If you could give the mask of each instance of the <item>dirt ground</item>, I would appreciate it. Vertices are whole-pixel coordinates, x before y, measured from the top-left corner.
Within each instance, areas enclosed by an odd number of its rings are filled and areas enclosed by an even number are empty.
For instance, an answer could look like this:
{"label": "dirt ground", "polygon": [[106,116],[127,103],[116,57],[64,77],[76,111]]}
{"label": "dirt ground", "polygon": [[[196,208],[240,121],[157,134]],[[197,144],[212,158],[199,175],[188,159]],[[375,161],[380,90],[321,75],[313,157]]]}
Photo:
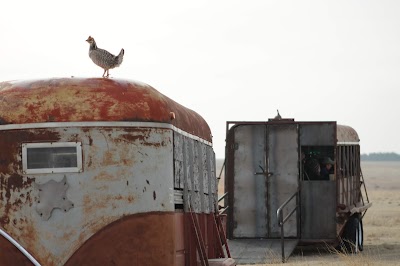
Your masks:
{"label": "dirt ground", "polygon": [[[366,185],[369,198],[373,205],[367,212],[363,220],[364,230],[364,251],[357,254],[341,254],[330,248],[322,246],[320,247],[311,247],[297,248],[285,265],[358,265],[400,265],[400,162],[362,162],[362,169]],[[223,195],[223,175],[219,185],[219,193]],[[219,174],[223,161],[217,161],[217,174]],[[279,255],[277,256],[276,263],[280,263]],[[269,264],[258,264],[261,265],[271,265]]]}

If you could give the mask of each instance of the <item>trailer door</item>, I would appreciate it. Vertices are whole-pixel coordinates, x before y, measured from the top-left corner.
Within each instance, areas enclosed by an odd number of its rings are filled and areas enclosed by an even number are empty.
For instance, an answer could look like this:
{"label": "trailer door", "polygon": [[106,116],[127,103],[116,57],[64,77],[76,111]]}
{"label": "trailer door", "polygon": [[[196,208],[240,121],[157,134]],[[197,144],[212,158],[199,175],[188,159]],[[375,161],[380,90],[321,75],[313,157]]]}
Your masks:
{"label": "trailer door", "polygon": [[233,238],[263,238],[268,236],[267,227],[266,190],[266,177],[263,172],[266,168],[266,125],[242,125],[233,128],[234,132],[233,178],[233,187],[233,218],[231,225],[233,225]]}
{"label": "trailer door", "polygon": [[[280,229],[277,218],[276,212],[279,207],[297,191],[299,184],[299,176],[298,162],[299,158],[298,151],[298,128],[296,124],[278,124],[274,125],[269,125],[267,130],[268,142],[267,156],[268,160],[268,171],[271,175],[269,178],[267,183],[269,208],[268,216],[269,226],[269,236],[273,238],[280,237]],[[285,224],[285,237],[297,237],[297,213],[294,213]],[[295,208],[296,201],[293,199],[283,211],[285,217],[291,210]]]}
{"label": "trailer door", "polygon": [[[280,238],[280,228],[277,221],[276,212],[280,205],[297,191],[299,182],[298,175],[298,132],[296,124],[267,124],[241,125],[234,127],[233,148],[233,165],[231,165],[233,176],[228,182],[234,182],[230,186],[233,191],[233,211],[230,224],[233,228],[233,238]],[[297,237],[297,222],[296,213],[285,223],[285,237]],[[292,201],[284,211],[287,215],[287,209],[293,209],[296,201]]]}

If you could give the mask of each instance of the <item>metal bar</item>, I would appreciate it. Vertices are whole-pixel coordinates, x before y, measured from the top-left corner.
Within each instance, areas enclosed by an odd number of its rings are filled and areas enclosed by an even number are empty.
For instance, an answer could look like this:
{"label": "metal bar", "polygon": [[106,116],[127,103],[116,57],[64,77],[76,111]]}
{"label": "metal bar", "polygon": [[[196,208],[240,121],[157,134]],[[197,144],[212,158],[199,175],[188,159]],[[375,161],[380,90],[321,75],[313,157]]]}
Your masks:
{"label": "metal bar", "polygon": [[202,243],[201,232],[199,232],[200,228],[196,228],[198,227],[198,224],[196,224],[196,217],[193,216],[197,215],[191,211],[190,214],[194,232],[195,232],[196,240],[197,247],[200,255],[201,261],[201,265],[204,266],[208,266],[208,261],[206,257],[205,251],[203,248]]}
{"label": "metal bar", "polygon": [[[368,193],[367,192],[365,183],[361,168],[360,169],[360,177],[362,178],[362,182],[364,189],[366,197],[367,204],[368,202],[369,204],[369,200]],[[362,219],[363,218],[367,211],[366,209],[362,215]],[[361,195],[362,199],[363,198],[362,196],[362,192]]]}
{"label": "metal bar", "polygon": [[281,229],[281,243],[282,259],[283,264],[285,261],[284,245],[284,232],[283,221],[279,221],[282,222]]}
{"label": "metal bar", "polygon": [[221,197],[218,198],[218,202],[219,202],[223,199],[228,195],[228,192],[224,193]]}
{"label": "metal bar", "polygon": [[297,210],[297,206],[283,219],[282,223],[285,223],[288,219],[288,217],[289,219],[291,215]]}
{"label": "metal bar", "polygon": [[227,242],[226,234],[224,229],[222,223],[221,219],[219,215],[215,214],[217,218],[218,225],[221,233],[222,233],[222,237],[225,244],[225,248],[228,258],[232,258],[231,255],[228,243]]}
{"label": "metal bar", "polygon": [[297,236],[300,240],[302,236],[301,233],[301,222],[300,218],[301,216],[300,199],[301,201],[300,197],[300,193],[298,193],[296,199],[296,204],[298,207],[298,211],[296,213],[297,229]]}
{"label": "metal bar", "polygon": [[193,227],[196,237],[196,242],[201,259],[202,266],[209,266],[207,255],[205,248],[204,240],[203,239],[201,230],[197,215],[193,209],[192,208],[192,201],[190,196],[189,198],[189,210]]}
{"label": "metal bar", "polygon": [[[298,208],[298,200],[297,196],[299,192],[299,190],[297,190],[294,194],[283,203],[277,210],[277,214],[278,224],[281,228],[281,244],[282,258],[282,262],[284,263],[286,259],[285,260],[284,245],[284,224],[288,219]],[[294,209],[284,218],[283,217],[283,209],[295,196],[296,198],[296,205]]]}
{"label": "metal bar", "polygon": [[[284,207],[297,195],[298,191],[297,191],[288,199],[277,209],[277,213],[278,221],[282,220],[281,219],[281,215],[283,214],[281,214]],[[297,209],[297,206],[296,207]]]}
{"label": "metal bar", "polygon": [[213,216],[213,224],[216,232],[215,233],[214,238],[217,238],[217,253],[218,258],[225,258],[225,256],[223,248],[223,244],[221,239],[220,228],[219,230],[217,219],[218,219],[217,215],[219,214],[214,213]]}
{"label": "metal bar", "polygon": [[226,206],[226,207],[220,210],[219,213],[220,214],[224,214],[229,208],[229,206]]}
{"label": "metal bar", "polygon": [[233,237],[233,232],[234,224],[233,226],[234,214],[233,209],[235,205],[234,204],[234,150],[232,146],[234,144],[235,136],[235,131],[231,128],[229,128],[230,125],[228,121],[227,123],[225,155],[226,160],[225,165],[225,191],[229,192],[229,197],[225,201],[225,205],[230,206],[227,213],[228,217],[227,224],[227,232],[228,237]]}
{"label": "metal bar", "polygon": [[0,230],[0,234],[4,237],[10,242],[19,250],[36,266],[41,266],[32,255],[25,250],[20,244],[4,231],[1,228]]}

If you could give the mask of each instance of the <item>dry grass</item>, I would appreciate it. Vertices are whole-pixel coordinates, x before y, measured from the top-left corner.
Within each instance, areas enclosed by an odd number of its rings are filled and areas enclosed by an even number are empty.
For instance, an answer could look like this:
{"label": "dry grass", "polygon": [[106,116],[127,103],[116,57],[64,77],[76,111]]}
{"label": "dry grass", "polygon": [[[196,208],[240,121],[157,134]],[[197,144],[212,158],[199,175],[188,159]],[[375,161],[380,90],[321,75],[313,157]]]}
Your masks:
{"label": "dry grass", "polygon": [[[289,260],[285,265],[289,266],[294,265],[348,265],[352,266],[371,265],[400,265],[400,162],[362,162],[362,168],[370,201],[373,203],[372,207],[368,210],[363,220],[364,226],[364,251],[357,254],[340,253],[330,247],[298,248]],[[219,184],[219,194],[223,193],[223,180]],[[279,258],[275,253],[270,255]],[[223,165],[220,161],[218,165]],[[280,259],[275,261],[279,263]]]}

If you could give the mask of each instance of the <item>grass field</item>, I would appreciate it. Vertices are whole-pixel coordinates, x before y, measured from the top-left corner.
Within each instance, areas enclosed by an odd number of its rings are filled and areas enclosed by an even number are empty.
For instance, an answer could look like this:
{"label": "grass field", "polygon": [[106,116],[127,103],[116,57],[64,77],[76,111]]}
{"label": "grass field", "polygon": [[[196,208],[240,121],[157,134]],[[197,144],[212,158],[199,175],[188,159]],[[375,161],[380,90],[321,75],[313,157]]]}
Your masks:
{"label": "grass field", "polygon": [[[366,185],[369,198],[373,205],[367,212],[363,220],[364,226],[364,251],[358,254],[341,254],[327,247],[311,248],[298,248],[285,265],[372,265],[400,265],[400,162],[362,162],[362,169]],[[223,162],[222,160],[217,160],[217,175]],[[219,185],[219,194],[223,193],[223,177]],[[277,258],[276,262],[280,262],[280,258]]]}

